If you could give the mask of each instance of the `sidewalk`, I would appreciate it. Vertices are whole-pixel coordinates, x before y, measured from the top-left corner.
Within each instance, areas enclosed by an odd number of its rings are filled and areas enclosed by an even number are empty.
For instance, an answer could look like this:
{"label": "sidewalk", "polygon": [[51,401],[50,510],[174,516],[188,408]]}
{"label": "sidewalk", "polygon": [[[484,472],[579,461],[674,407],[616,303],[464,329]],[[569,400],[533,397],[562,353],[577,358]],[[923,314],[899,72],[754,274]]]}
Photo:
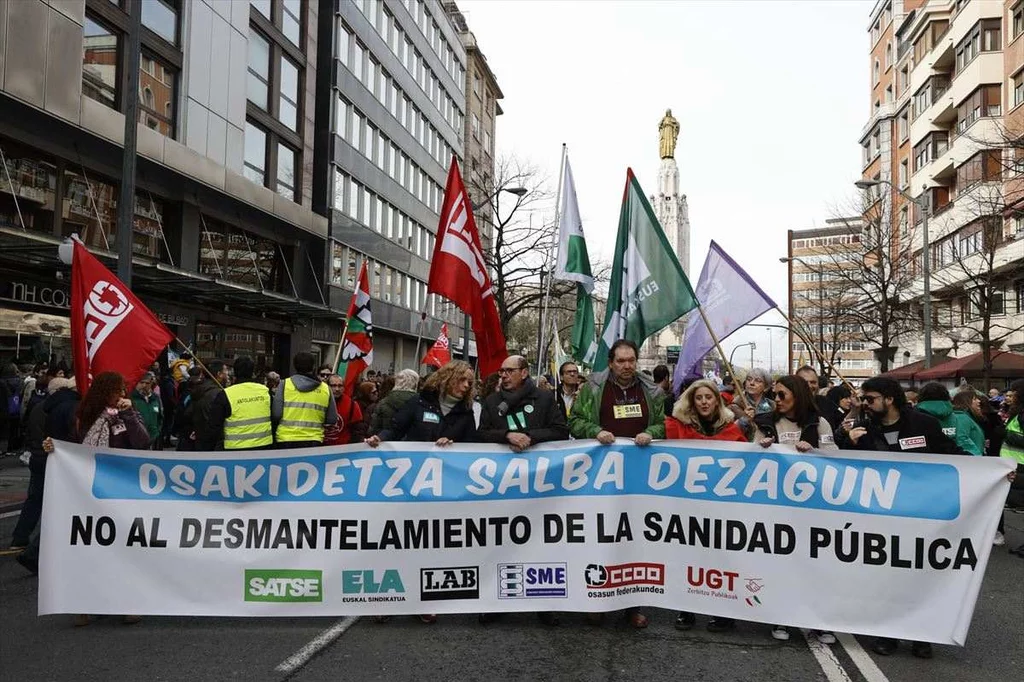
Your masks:
{"label": "sidewalk", "polygon": [[0,457],[0,515],[10,512],[15,512],[20,510],[26,497],[29,480],[29,468],[21,464],[18,457],[14,456]]}

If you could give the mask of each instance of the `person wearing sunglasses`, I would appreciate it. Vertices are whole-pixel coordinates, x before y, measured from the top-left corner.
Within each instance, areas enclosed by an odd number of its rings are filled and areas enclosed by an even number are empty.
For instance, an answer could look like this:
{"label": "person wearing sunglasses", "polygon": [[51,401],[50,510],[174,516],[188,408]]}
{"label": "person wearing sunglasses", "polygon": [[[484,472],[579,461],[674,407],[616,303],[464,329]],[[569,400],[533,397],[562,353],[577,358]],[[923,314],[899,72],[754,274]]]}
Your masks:
{"label": "person wearing sunglasses", "polygon": [[[838,451],[828,419],[819,414],[809,385],[802,377],[794,375],[785,375],[776,380],[772,397],[775,403],[773,412],[755,415],[755,442],[766,448],[774,444],[790,446],[800,453],[806,453],[813,450]],[[773,638],[782,641],[790,639],[790,629],[784,625],[775,625],[771,632]],[[823,644],[831,644],[836,641],[834,633],[826,631],[814,631],[813,635]]]}

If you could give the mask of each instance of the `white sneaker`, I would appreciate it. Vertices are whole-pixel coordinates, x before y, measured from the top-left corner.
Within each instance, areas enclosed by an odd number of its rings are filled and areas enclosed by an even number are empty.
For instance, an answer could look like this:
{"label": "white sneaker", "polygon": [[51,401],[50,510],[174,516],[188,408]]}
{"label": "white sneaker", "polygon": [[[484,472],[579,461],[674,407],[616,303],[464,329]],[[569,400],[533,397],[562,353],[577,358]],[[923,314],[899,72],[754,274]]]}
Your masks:
{"label": "white sneaker", "polygon": [[993,546],[1004,546],[1006,543],[1004,535],[1002,532],[996,531],[993,541]]}
{"label": "white sneaker", "polygon": [[818,631],[814,633],[818,641],[823,644],[828,645],[834,644],[836,641],[836,637],[832,632],[828,631]]}
{"label": "white sneaker", "polygon": [[29,451],[24,451],[19,457],[20,462],[25,466],[29,466],[31,454]]}
{"label": "white sneaker", "polygon": [[774,626],[771,632],[773,638],[777,640],[784,641],[788,641],[790,638],[790,634],[788,630],[785,626],[778,625]]}

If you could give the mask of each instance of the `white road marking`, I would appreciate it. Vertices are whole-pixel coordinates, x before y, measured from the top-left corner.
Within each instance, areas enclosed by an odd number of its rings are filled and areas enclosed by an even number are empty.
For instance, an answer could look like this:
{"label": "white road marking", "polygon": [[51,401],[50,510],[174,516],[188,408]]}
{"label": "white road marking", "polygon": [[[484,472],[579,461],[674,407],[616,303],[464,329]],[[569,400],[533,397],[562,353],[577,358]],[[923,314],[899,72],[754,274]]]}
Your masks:
{"label": "white road marking", "polygon": [[15,511],[7,512],[0,515],[0,519],[4,519],[9,518],[20,515],[21,511],[16,509]]}
{"label": "white road marking", "polygon": [[844,648],[867,682],[889,682],[889,680],[866,651],[861,647],[859,643],[853,635],[844,633],[837,633],[836,636],[838,641]]}
{"label": "white road marking", "polygon": [[359,620],[359,616],[347,616],[319,634],[294,654],[277,666],[275,670],[289,675],[305,665],[311,658],[331,644],[342,635],[354,624]]}
{"label": "white road marking", "polygon": [[813,635],[807,630],[802,630],[804,636],[811,651],[829,682],[851,682],[851,678],[843,667],[841,663],[832,651],[829,646],[818,641],[817,637]]}

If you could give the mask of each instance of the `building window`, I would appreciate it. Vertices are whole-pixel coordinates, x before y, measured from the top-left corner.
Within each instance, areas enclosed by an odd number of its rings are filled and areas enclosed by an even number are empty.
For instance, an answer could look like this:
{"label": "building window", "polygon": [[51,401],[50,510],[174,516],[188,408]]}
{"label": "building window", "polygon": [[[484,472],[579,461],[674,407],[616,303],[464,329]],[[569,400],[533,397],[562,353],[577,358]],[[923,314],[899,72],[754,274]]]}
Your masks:
{"label": "building window", "polygon": [[[54,232],[54,214],[56,202],[57,166],[39,155],[35,151],[5,140],[0,140],[0,147],[7,165],[0,172],[0,226],[28,230],[50,234]],[[10,183],[6,182],[10,173]]]}
{"label": "building window", "polygon": [[906,141],[909,135],[909,113],[905,110],[899,117],[897,123],[899,140],[901,144]]}
{"label": "building window", "polygon": [[199,269],[202,274],[213,275],[225,280],[253,287],[283,292],[286,282],[282,253],[285,249],[278,243],[204,215],[200,223],[203,229],[199,249]]}
{"label": "building window", "polygon": [[85,20],[83,34],[84,38],[83,59],[83,94],[111,108],[118,109],[118,93],[120,54],[120,41],[117,33],[87,15]]}
{"label": "building window", "polygon": [[885,60],[884,65],[887,70],[892,64],[892,57],[893,51],[891,42],[886,45],[885,54]]}
{"label": "building window", "polygon": [[140,108],[138,122],[168,137],[175,137],[177,93],[182,62],[182,54],[178,46],[180,3],[176,0],[149,0],[138,5],[131,3],[116,3],[109,0],[86,0],[87,10],[83,27],[83,53],[82,92],[86,96],[123,113],[126,103],[122,89],[128,67],[126,51],[122,50],[130,23],[129,8],[141,7],[142,34],[140,63],[129,67],[140,69],[138,93]]}
{"label": "building window", "polygon": [[978,119],[984,117],[997,117],[1001,115],[1000,90],[1000,85],[985,85],[977,89],[958,106],[957,113],[956,130],[957,134],[962,134]]}
{"label": "building window", "polygon": [[278,143],[277,148],[277,160],[276,189],[277,193],[293,201],[296,199],[296,195],[295,170],[297,153],[292,149],[282,143]]}
{"label": "building window", "polygon": [[271,0],[250,0],[250,4],[261,14],[269,20],[272,20],[272,13]]}
{"label": "building window", "polygon": [[1014,39],[1024,32],[1024,2],[1018,4],[1011,9],[1011,39]]}
{"label": "building window", "polygon": [[247,91],[248,99],[264,110],[268,110],[268,99],[270,75],[270,42],[258,32],[250,28],[248,46],[248,76]]}
{"label": "building window", "polygon": [[283,0],[281,7],[282,12],[281,19],[281,28],[286,38],[297,46],[301,47],[301,19],[302,15],[301,6],[301,0]]}
{"label": "building window", "polygon": [[247,121],[245,132],[244,145],[244,176],[260,185],[265,185],[266,176],[267,137],[266,132]]}
{"label": "building window", "polygon": [[1024,71],[1022,71],[1012,77],[1013,95],[1013,106],[1015,107],[1024,102]]}
{"label": "building window", "polygon": [[877,85],[880,80],[880,64],[877,58],[874,62],[873,71],[873,77],[872,84]]}
{"label": "building window", "polygon": [[958,192],[963,193],[966,189],[979,182],[996,181],[1001,178],[1001,165],[1000,152],[996,150],[986,150],[977,153],[956,169],[957,185]]}
{"label": "building window", "polygon": [[957,45],[955,51],[955,69],[954,73],[958,73],[981,52],[998,51],[1002,49],[1001,40],[1001,19],[986,19],[978,22],[971,30]]}
{"label": "building window", "polygon": [[286,57],[282,56],[280,66],[280,87],[279,120],[292,130],[297,131],[297,119],[299,92],[299,67]]}
{"label": "building window", "polygon": [[898,186],[901,190],[907,187],[909,174],[909,159],[905,159],[900,163],[899,172]]}
{"label": "building window", "polygon": [[141,23],[172,45],[178,45],[178,15],[177,8],[164,0],[148,0],[142,3],[142,12]]}

